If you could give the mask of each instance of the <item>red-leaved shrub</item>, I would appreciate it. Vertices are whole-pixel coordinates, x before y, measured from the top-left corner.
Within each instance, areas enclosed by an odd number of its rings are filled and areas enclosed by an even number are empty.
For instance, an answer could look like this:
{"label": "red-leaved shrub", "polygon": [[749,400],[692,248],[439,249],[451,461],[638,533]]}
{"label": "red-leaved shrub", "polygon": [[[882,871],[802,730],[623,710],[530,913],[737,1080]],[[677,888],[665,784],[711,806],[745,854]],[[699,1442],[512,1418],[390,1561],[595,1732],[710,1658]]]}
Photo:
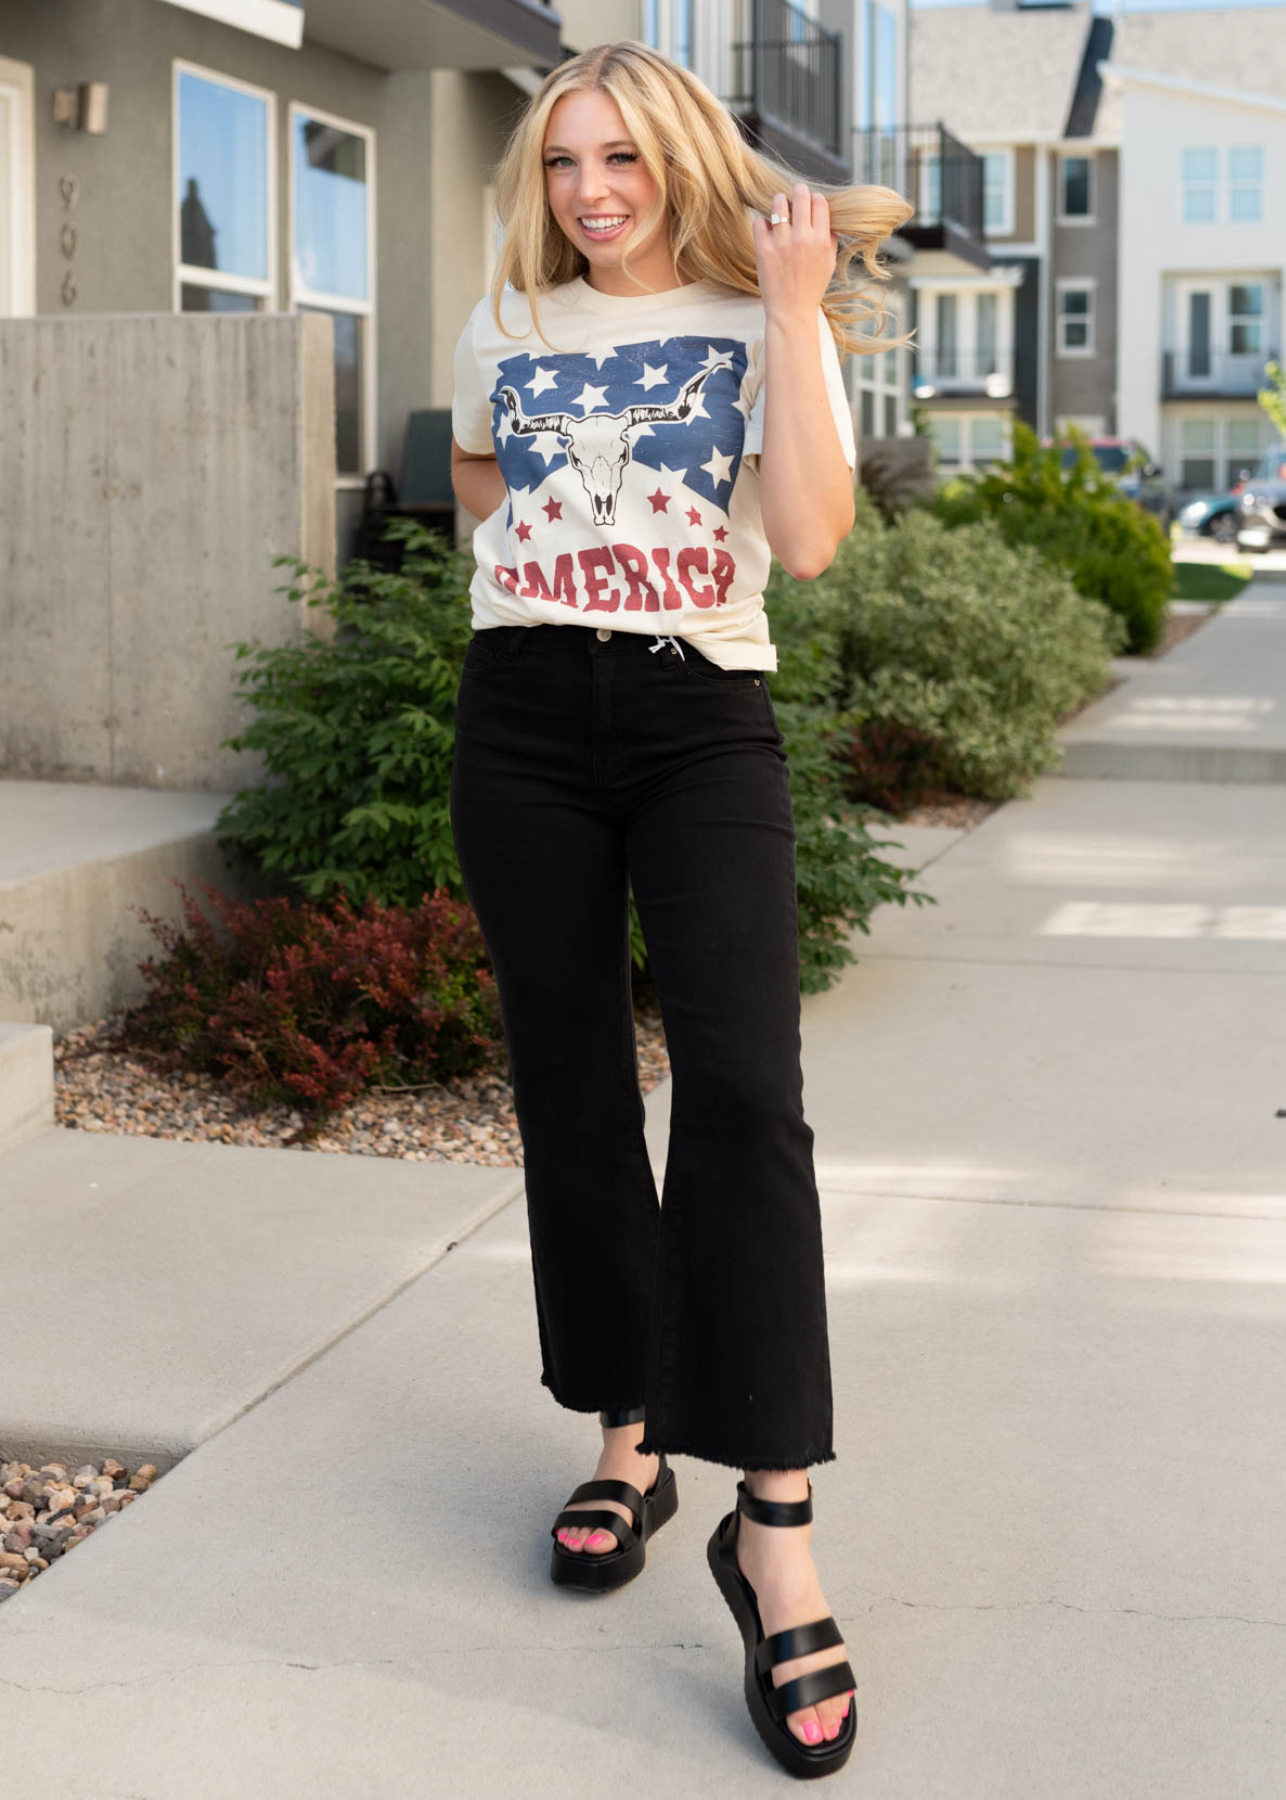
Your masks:
{"label": "red-leaved shrub", "polygon": [[286,897],[239,901],[198,880],[216,919],[208,919],[186,884],[179,880],[185,928],[138,908],[166,954],[139,964],[149,991],[145,1000],[126,1014],[122,1039],[179,1066],[212,1072],[253,1104],[287,1101],[301,1109],[311,1125],[344,1106],[368,1083],[395,1086],[435,1081],[506,1061],[498,996],[480,929],[470,906],[439,888],[411,909],[368,901],[358,910],[343,896],[324,902],[302,902]]}

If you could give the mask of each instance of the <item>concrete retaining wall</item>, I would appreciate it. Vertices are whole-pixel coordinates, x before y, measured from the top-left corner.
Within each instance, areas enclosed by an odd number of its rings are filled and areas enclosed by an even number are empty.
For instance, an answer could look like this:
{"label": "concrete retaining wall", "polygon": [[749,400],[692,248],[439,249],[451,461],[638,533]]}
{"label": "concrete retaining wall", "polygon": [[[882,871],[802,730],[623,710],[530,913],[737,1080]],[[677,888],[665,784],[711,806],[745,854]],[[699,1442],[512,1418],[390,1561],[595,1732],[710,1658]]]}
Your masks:
{"label": "concrete retaining wall", "polygon": [[333,382],[330,319],[319,315],[148,315],[0,320],[0,771],[8,774],[190,789],[229,790],[259,778],[259,759],[218,747],[249,718],[235,697],[235,640],[286,641],[319,624],[273,591],[283,578],[272,557],[289,553],[330,571],[335,544]]}

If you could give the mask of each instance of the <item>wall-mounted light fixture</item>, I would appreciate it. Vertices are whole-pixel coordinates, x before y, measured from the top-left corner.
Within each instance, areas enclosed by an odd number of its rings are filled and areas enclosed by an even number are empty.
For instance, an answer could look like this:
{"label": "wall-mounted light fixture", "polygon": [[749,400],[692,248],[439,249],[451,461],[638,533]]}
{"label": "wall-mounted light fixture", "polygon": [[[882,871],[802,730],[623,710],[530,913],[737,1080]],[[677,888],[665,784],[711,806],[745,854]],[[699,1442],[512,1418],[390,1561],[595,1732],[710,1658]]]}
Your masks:
{"label": "wall-mounted light fixture", "polygon": [[63,87],[55,90],[53,113],[55,123],[93,135],[102,135],[107,131],[109,91],[108,84],[99,82],[81,84],[77,87]]}

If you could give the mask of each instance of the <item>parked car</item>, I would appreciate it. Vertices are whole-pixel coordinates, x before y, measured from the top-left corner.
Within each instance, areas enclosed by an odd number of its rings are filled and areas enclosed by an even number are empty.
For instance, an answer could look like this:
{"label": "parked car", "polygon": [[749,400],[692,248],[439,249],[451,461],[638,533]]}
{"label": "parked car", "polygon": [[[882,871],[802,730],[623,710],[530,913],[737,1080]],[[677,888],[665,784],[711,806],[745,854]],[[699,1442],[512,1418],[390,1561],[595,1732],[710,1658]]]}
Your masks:
{"label": "parked car", "polygon": [[1220,542],[1235,544],[1240,521],[1240,496],[1246,483],[1240,482],[1223,493],[1213,492],[1194,496],[1181,507],[1177,516],[1180,527],[1185,535],[1208,537]]}
{"label": "parked car", "polygon": [[[1162,470],[1137,438],[1103,437],[1090,439],[1088,446],[1102,472],[1113,480],[1124,494],[1155,515],[1167,535],[1173,515],[1173,495]],[[1065,469],[1075,465],[1077,446],[1069,444],[1063,449],[1062,464]]]}
{"label": "parked car", "polygon": [[1253,479],[1265,482],[1286,478],[1286,444],[1279,443],[1269,447],[1255,468],[1242,468],[1237,479],[1226,491],[1192,495],[1178,512],[1178,524],[1185,535],[1206,536],[1221,542],[1236,542],[1243,519],[1241,497]]}
{"label": "parked car", "polygon": [[1265,551],[1286,542],[1286,443],[1278,443],[1269,448],[1245,484],[1238,503],[1238,525],[1236,540],[1239,548],[1245,551]]}

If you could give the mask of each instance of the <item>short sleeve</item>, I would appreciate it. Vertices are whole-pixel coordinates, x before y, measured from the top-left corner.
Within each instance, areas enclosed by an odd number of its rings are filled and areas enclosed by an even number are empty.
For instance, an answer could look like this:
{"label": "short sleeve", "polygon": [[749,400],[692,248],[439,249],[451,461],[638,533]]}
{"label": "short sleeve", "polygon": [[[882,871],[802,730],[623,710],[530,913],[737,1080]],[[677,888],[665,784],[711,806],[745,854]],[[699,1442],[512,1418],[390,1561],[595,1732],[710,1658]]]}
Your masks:
{"label": "short sleeve", "polygon": [[[819,305],[817,312],[819,339],[826,388],[845,460],[850,471],[856,468],[857,453],[851,408],[837,349],[824,308]],[[762,452],[766,388],[764,355],[761,347],[751,372],[752,407],[747,422],[743,446],[743,456],[758,455]]]}
{"label": "short sleeve", "polygon": [[461,448],[473,454],[482,455],[495,453],[492,435],[492,405],[487,395],[474,347],[474,335],[479,309],[484,301],[474,308],[456,344],[453,362],[452,434]]}

